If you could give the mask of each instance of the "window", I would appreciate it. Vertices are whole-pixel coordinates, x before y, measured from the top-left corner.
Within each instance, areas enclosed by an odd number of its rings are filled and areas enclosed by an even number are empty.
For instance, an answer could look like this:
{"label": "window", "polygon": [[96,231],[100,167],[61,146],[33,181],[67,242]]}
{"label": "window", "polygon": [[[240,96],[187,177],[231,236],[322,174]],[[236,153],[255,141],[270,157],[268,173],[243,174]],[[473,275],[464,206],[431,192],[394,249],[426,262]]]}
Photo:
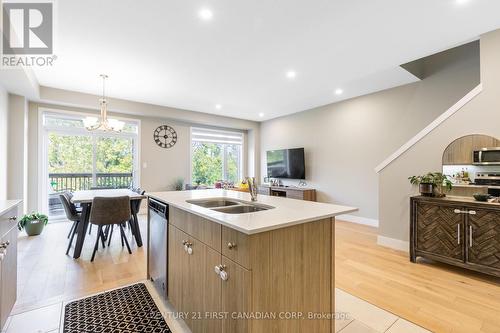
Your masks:
{"label": "window", "polygon": [[42,115],[43,139],[43,154],[44,161],[43,170],[44,174],[42,188],[46,208],[51,219],[64,214],[59,198],[59,192],[70,191],[87,190],[95,187],[110,188],[124,188],[138,184],[138,158],[137,154],[139,121],[125,121],[124,129],[119,133],[115,133],[100,131],[89,131],[84,128],[83,119],[88,115],[76,113],[60,113],[46,111]]}
{"label": "window", "polygon": [[192,168],[191,179],[194,184],[212,185],[219,180],[224,180],[229,182],[236,183],[242,179],[243,133],[239,132],[233,132],[192,127],[191,130],[191,140],[192,158],[191,162]]}

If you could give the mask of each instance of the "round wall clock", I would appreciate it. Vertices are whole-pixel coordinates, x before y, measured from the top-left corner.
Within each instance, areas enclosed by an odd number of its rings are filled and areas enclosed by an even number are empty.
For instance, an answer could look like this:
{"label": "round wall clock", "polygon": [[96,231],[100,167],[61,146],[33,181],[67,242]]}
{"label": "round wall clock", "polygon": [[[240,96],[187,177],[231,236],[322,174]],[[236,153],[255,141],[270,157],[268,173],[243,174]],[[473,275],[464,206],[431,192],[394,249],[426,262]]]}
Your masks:
{"label": "round wall clock", "polygon": [[167,125],[160,125],[154,132],[154,140],[157,144],[159,146],[163,148],[170,148],[174,146],[176,144],[177,140],[177,134],[175,130],[171,127]]}

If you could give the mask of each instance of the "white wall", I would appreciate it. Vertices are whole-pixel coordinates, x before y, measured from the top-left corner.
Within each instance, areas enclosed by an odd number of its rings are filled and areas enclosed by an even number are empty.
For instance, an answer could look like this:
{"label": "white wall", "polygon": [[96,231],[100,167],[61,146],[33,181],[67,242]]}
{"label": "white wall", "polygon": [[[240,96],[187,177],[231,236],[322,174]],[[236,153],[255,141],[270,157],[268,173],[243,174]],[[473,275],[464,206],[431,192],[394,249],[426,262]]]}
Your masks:
{"label": "white wall", "polygon": [[407,241],[409,237],[409,197],[417,194],[417,190],[408,183],[408,176],[441,170],[442,155],[447,146],[456,139],[469,134],[482,134],[494,137],[500,137],[500,30],[497,30],[481,37],[480,43],[481,47],[481,82],[484,90],[475,98],[411,148],[381,171],[379,175],[380,193],[380,235],[386,239]]}
{"label": "white wall", "polygon": [[8,155],[7,170],[8,174],[7,189],[7,195],[8,199],[20,199],[24,200],[26,191],[25,184],[26,177],[25,168],[25,159],[26,155],[25,151],[26,145],[25,137],[26,137],[25,119],[27,115],[27,100],[22,96],[10,94],[9,97],[9,101],[8,130]]}
{"label": "white wall", "polygon": [[[190,162],[190,126],[187,124],[159,119],[142,118],[141,125],[141,187],[148,191],[158,191],[173,190],[173,184],[178,177],[184,178],[185,182],[189,182]],[[176,145],[169,149],[165,149],[158,146],[153,139],[153,133],[156,128],[162,124],[167,124],[176,130],[178,137]],[[147,168],[143,167],[146,162]]]}
{"label": "white wall", "polygon": [[8,94],[6,90],[0,85],[0,200],[4,200],[7,199],[7,172],[8,150],[8,134],[7,130],[8,126]]}
{"label": "white wall", "polygon": [[425,79],[419,82],[299,113],[265,122],[261,124],[261,174],[265,175],[266,151],[280,148],[305,147],[306,155],[306,177],[309,186],[318,189],[318,201],[345,204],[359,208],[358,216],[374,220],[378,220],[378,180],[374,168],[386,157],[452,105],[479,82],[479,60],[477,44],[471,44],[428,58],[424,65],[428,75]]}

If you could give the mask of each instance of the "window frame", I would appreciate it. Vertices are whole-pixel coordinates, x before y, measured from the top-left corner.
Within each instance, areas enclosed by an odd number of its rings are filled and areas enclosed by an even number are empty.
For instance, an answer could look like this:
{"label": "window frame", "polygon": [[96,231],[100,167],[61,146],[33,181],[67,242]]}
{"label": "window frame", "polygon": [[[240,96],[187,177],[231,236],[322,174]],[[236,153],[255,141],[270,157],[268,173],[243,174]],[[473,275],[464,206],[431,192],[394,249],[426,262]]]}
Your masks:
{"label": "window frame", "polygon": [[121,120],[127,123],[134,123],[137,127],[137,133],[129,133],[125,132],[119,133],[107,132],[99,130],[90,132],[84,128],[55,126],[45,125],[44,120],[45,115],[61,116],[63,118],[70,118],[79,119],[89,116],[98,116],[97,113],[66,110],[60,109],[54,109],[46,107],[38,107],[38,159],[38,207],[41,212],[48,213],[48,201],[47,180],[49,179],[48,160],[48,136],[51,131],[63,135],[72,135],[77,136],[88,135],[92,138],[93,146],[93,175],[96,168],[96,142],[99,137],[129,138],[133,140],[133,168],[132,172],[133,176],[133,181],[136,186],[140,186],[141,173],[140,164],[141,158],[140,153],[141,141],[141,119],[127,118],[111,114],[109,118]]}
{"label": "window frame", "polygon": [[[245,168],[246,159],[245,161],[245,132],[234,129],[220,129],[208,127],[195,126],[191,126],[189,133],[189,149],[190,155],[189,162],[189,183],[194,185],[193,174],[193,161],[194,151],[193,142],[200,142],[222,144],[223,146],[222,160],[223,164],[222,168],[221,179],[226,180],[227,178],[227,145],[231,144],[235,144],[240,145],[238,174],[237,179],[242,180]],[[236,135],[241,136],[241,143],[226,143],[210,141],[198,140],[193,138],[193,131],[197,130],[208,132],[212,132],[220,134]],[[214,184],[206,184],[210,186]]]}

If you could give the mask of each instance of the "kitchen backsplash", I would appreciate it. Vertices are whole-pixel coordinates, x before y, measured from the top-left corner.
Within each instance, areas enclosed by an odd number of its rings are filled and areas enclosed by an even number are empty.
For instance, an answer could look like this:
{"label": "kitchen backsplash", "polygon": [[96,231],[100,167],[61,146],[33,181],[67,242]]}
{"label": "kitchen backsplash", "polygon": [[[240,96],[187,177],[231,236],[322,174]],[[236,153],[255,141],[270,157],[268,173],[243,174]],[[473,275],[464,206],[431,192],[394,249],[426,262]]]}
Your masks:
{"label": "kitchen backsplash", "polygon": [[452,176],[459,173],[463,170],[467,170],[469,174],[469,177],[473,182],[477,173],[500,173],[500,166],[487,166],[465,165],[444,165],[443,168],[443,173],[446,175]]}

